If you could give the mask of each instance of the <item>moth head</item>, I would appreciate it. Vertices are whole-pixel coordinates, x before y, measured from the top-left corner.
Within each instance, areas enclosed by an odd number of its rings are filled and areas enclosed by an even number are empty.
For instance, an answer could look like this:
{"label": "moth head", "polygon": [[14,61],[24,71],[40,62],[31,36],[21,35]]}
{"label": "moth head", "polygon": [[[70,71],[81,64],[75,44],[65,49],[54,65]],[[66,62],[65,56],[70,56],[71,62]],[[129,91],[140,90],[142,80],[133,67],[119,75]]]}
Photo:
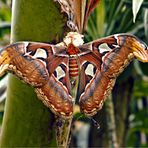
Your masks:
{"label": "moth head", "polygon": [[65,37],[63,41],[64,41],[64,43],[68,46],[70,44],[72,44],[77,47],[78,46],[83,45],[84,41],[83,39],[83,35],[80,34],[76,32],[69,32],[66,37]]}
{"label": "moth head", "polygon": [[133,38],[133,40],[131,44],[132,45],[131,48],[133,51],[134,56],[139,60],[143,62],[148,62],[148,46],[143,42],[136,38]]}
{"label": "moth head", "polygon": [[8,56],[8,52],[5,50],[4,50],[0,52],[0,76],[2,76],[4,74],[7,69],[8,71],[8,69],[10,62],[10,57]]}

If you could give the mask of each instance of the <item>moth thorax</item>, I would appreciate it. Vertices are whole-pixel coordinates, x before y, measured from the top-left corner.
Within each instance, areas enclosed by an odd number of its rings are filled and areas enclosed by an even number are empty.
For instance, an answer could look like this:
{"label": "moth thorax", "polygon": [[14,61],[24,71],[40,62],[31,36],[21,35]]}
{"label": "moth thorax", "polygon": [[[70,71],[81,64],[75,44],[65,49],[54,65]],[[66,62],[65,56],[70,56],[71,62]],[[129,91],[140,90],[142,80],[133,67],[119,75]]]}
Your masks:
{"label": "moth thorax", "polygon": [[73,44],[69,44],[66,51],[67,53],[68,54],[72,56],[77,55],[79,51],[79,48],[74,46]]}
{"label": "moth thorax", "polygon": [[76,32],[69,32],[66,37],[65,37],[63,41],[64,41],[64,43],[68,46],[70,44],[72,44],[77,47],[78,46],[83,45],[84,41],[83,40],[83,35],[80,34]]}

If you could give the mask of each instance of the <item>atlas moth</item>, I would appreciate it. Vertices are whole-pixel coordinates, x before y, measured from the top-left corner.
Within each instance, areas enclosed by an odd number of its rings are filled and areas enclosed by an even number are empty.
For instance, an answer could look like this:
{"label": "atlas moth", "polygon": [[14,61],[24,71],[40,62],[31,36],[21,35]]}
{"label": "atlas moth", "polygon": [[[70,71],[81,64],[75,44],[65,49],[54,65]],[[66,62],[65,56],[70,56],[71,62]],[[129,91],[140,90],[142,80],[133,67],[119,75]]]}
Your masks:
{"label": "atlas moth", "polygon": [[75,100],[79,100],[81,112],[88,116],[93,116],[101,109],[104,101],[112,89],[115,83],[117,77],[134,58],[136,58],[143,62],[148,62],[148,48],[146,44],[133,35],[125,34],[118,34],[95,40],[88,43],[84,43],[82,32],[83,32],[89,16],[100,0],[81,0],[83,1],[75,0],[55,0],[61,7],[61,12],[67,14],[67,25],[71,31],[64,37],[62,42],[55,45],[51,44],[35,42],[18,42],[4,47],[0,52],[0,77],[7,71],[12,72],[24,82],[34,87],[39,99],[41,99],[46,106],[49,107],[54,114],[65,119],[70,119],[73,114],[73,107],[75,103]]}
{"label": "atlas moth", "polygon": [[143,62],[148,62],[148,46],[136,37],[128,34],[118,34],[114,35],[87,43],[84,44],[83,35],[77,32],[69,32],[62,42],[56,45],[34,42],[20,42],[9,45],[4,48],[0,53],[0,74],[1,76],[7,71],[14,73],[18,77],[23,81],[28,84],[32,86],[35,90],[38,96],[43,102],[46,106],[50,108],[53,113],[65,119],[71,118],[73,111],[74,98],[72,94],[73,85],[77,79],[78,83],[75,96],[79,101],[81,111],[88,116],[92,116],[96,114],[98,110],[102,108],[103,103],[105,99],[113,88],[115,81],[117,77],[124,69],[130,62],[134,58],[136,58]]}
{"label": "atlas moth", "polygon": [[[63,38],[63,41],[55,45],[51,44],[35,42],[19,42],[11,44],[3,48],[0,52],[0,77],[7,71],[13,73],[24,82],[34,87],[36,93],[39,99],[58,117],[56,120],[56,132],[57,144],[60,146],[67,146],[69,142],[70,129],[73,115],[73,108],[77,99],[79,102],[81,112],[88,116],[93,116],[101,109],[104,101],[112,89],[115,83],[117,77],[124,69],[128,65],[132,59],[136,58],[143,62],[148,62],[148,48],[146,44],[133,35],[125,34],[118,34],[95,40],[88,43],[84,43],[83,34],[84,29],[87,23],[88,17],[94,9],[99,1],[99,0],[56,0],[61,7],[61,13],[65,13],[67,16],[67,25],[71,31]],[[97,123],[95,119],[93,123]]]}

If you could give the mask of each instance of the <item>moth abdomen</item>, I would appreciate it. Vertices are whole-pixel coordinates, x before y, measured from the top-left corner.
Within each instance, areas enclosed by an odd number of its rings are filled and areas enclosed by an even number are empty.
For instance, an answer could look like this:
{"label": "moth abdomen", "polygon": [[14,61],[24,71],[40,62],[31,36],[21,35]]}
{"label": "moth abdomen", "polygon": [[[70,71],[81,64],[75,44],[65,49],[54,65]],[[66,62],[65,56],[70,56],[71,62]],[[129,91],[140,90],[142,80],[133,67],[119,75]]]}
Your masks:
{"label": "moth abdomen", "polygon": [[78,76],[78,66],[77,59],[75,58],[71,58],[70,56],[69,61],[69,75],[70,77],[74,77]]}

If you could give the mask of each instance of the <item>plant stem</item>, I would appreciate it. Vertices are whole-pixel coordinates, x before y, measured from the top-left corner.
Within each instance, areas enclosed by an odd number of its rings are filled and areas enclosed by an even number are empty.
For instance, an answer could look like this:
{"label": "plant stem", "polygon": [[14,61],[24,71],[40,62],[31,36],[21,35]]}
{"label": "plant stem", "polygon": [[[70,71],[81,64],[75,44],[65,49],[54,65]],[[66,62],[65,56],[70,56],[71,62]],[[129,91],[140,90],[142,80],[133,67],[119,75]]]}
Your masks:
{"label": "plant stem", "polygon": [[[39,100],[34,92],[34,89],[27,85],[23,83],[14,76],[10,75],[9,78],[7,98],[6,103],[1,135],[0,140],[0,147],[43,147],[41,146],[48,147],[56,147],[56,143],[55,132],[53,126],[54,120],[53,115],[48,108],[44,106],[42,102]],[[22,41],[22,40],[47,42],[52,41],[58,41],[58,39],[62,37],[64,30],[63,30],[65,23],[65,18],[61,14],[53,1],[47,0],[42,1],[40,0],[13,0],[12,19],[12,23],[11,42]]]}
{"label": "plant stem", "polygon": [[107,99],[106,103],[105,103],[107,115],[107,123],[108,131],[109,145],[113,148],[118,148],[119,144],[118,146],[117,139],[116,130],[115,117],[114,108],[112,100],[112,96],[110,95]]}
{"label": "plant stem", "polygon": [[[65,119],[57,118],[56,123],[57,125],[60,124],[61,124],[61,126],[57,126],[56,131],[57,135],[57,143],[59,147],[61,147],[68,148],[70,143],[71,137],[71,127],[73,119],[73,115],[70,119]],[[75,104],[77,94],[78,84],[79,80],[78,77],[71,77],[70,80],[72,85],[73,82],[74,86],[73,84],[71,92],[73,99],[73,107]]]}

